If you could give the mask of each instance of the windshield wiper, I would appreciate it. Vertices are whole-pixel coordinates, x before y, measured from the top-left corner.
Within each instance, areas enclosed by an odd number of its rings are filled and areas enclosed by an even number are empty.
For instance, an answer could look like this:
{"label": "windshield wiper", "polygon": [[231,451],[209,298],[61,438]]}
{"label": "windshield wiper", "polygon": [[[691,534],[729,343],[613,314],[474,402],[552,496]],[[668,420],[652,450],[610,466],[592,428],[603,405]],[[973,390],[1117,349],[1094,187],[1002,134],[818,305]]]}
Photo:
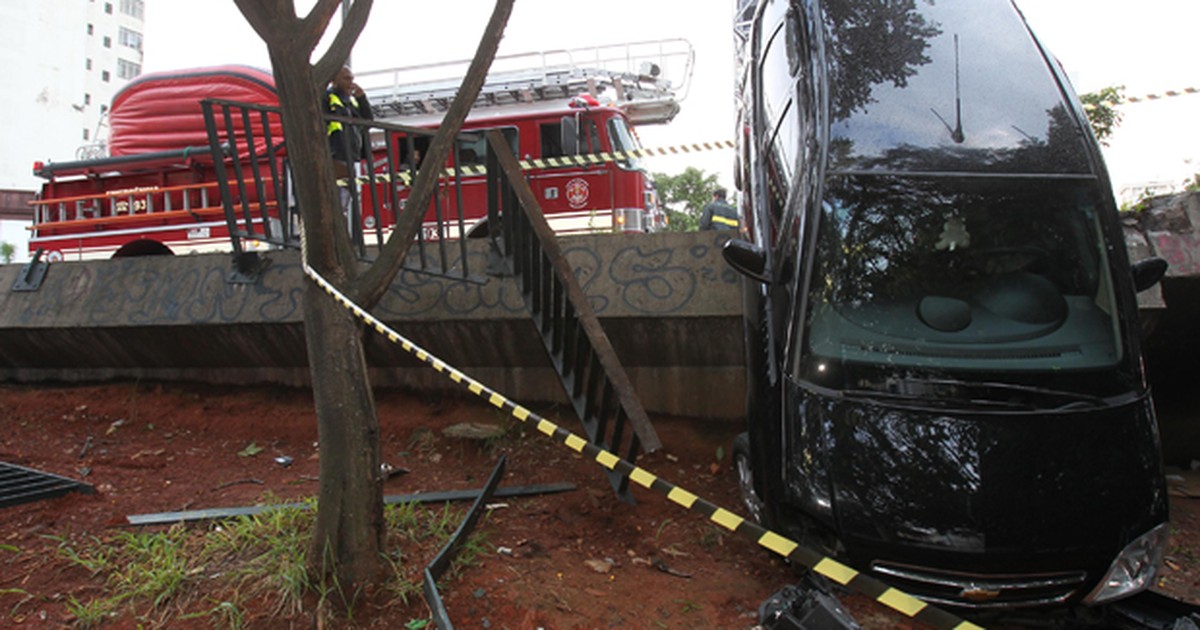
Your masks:
{"label": "windshield wiper", "polygon": [[[974,382],[951,379],[919,379],[908,378],[889,380],[886,384],[891,392],[895,386],[908,395],[929,396],[970,399],[974,402],[983,394],[988,401],[1007,402],[1015,406],[1053,410],[1068,410],[1106,407],[1115,404],[1114,400],[1083,393],[1029,385],[1001,382]],[[998,392],[1023,395],[1018,400],[1008,399],[1004,401],[996,400],[994,395]],[[1051,401],[1059,403],[1055,405],[1043,404]]]}
{"label": "windshield wiper", "polygon": [[1025,403],[985,398],[933,397],[928,395],[903,393],[891,391],[871,389],[844,389],[835,391],[843,397],[858,400],[869,400],[884,401],[895,404],[899,403],[906,407],[919,409],[934,410],[959,409],[971,408],[976,409],[992,409],[1033,410],[1033,406]]}
{"label": "windshield wiper", "polygon": [[942,410],[950,408],[1034,411],[1071,411],[1118,406],[1138,397],[1135,391],[1107,398],[1081,393],[1036,386],[1001,382],[973,382],[954,379],[923,379],[911,378],[894,378],[873,382],[860,382],[858,387],[835,389],[808,381],[799,381],[802,386],[823,396],[862,400],[875,400],[883,403],[930,410]]}

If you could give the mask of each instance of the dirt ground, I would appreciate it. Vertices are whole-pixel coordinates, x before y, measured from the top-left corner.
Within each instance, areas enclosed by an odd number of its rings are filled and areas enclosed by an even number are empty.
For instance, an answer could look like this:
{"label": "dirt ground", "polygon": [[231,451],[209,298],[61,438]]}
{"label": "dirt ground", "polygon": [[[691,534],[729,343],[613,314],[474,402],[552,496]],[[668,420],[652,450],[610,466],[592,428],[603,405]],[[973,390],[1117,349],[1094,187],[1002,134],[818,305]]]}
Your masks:
{"label": "dirt ground", "polygon": [[[387,391],[378,396],[385,462],[410,471],[387,481],[385,495],[481,487],[501,454],[508,454],[505,486],[568,481],[578,488],[567,493],[506,499],[480,524],[489,548],[476,565],[465,568],[441,590],[451,619],[461,628],[753,628],[760,602],[795,579],[791,569],[766,551],[637,486],[635,506],[617,502],[599,467],[530,428],[521,426],[480,401]],[[68,627],[75,622],[66,603],[103,593],[103,582],[54,552],[57,542],[129,529],[127,515],[180,510],[251,505],[264,500],[299,499],[316,493],[316,424],[308,391],[267,387],[234,389],[195,385],[118,383],[80,386],[0,386],[0,461],[81,479],[95,486],[94,495],[77,494],[0,509],[0,549],[7,567],[0,573],[0,627]],[[654,416],[664,448],[639,460],[646,469],[726,508],[742,514],[728,448],[738,428],[732,423]],[[1173,478],[1173,544],[1157,588],[1199,602],[1200,572],[1195,566],[1200,519],[1200,487],[1188,472]],[[386,603],[358,613],[355,627],[403,627],[409,620],[429,617],[424,602]],[[913,624],[864,598],[851,595],[842,600],[864,628],[907,628]],[[313,612],[279,616],[266,606],[246,612],[249,628],[316,627]],[[443,428],[465,422],[511,425],[503,438],[482,442],[444,436]],[[561,409],[533,408],[572,432],[579,424]],[[136,616],[123,614],[105,627],[139,627]],[[285,468],[274,459],[289,456],[294,462]],[[262,451],[247,455],[251,443]]]}

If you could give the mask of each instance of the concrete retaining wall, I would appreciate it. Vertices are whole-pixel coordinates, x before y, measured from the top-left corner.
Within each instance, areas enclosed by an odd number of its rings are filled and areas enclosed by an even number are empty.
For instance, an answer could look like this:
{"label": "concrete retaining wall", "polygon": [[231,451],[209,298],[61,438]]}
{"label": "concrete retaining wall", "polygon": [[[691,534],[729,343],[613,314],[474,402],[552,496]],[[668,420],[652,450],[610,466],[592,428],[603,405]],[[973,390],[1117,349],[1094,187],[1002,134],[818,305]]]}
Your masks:
{"label": "concrete retaining wall", "polygon": [[[37,292],[6,292],[0,303],[0,379],[19,380],[185,379],[210,382],[308,384],[301,302],[304,279],[296,251],[269,252],[270,263],[255,285],[226,283],[232,265],[227,253],[53,264]],[[741,417],[744,392],[740,278],[721,260],[719,232],[628,236],[586,236],[563,239],[563,249],[649,412],[702,417]],[[403,271],[374,313],[400,333],[451,364],[519,401],[562,401],[566,400],[512,278],[486,278],[485,284],[471,284]],[[366,348],[375,385],[454,390],[460,387],[371,332]],[[486,268],[486,243],[472,240],[468,257],[473,272]],[[0,287],[13,287],[22,266],[0,266]]]}

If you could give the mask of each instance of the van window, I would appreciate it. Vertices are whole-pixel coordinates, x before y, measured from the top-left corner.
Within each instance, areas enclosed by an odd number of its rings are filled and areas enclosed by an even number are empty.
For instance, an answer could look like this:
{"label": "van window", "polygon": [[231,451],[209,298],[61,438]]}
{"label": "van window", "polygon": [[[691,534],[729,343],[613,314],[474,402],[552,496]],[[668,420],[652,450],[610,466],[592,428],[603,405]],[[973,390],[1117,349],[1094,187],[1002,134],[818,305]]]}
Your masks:
{"label": "van window", "polygon": [[1090,372],[1116,364],[1122,355],[1108,260],[1098,215],[1099,187],[1093,178],[912,177],[859,175],[829,178],[819,223],[818,240],[808,299],[805,372],[849,375],[851,365],[893,369],[935,368],[963,373],[1019,372],[1049,374]]}
{"label": "van window", "polygon": [[[763,37],[765,43],[760,58],[760,88],[763,95],[762,103],[763,135],[763,155],[766,162],[770,191],[765,201],[768,205],[771,221],[770,232],[772,244],[776,243],[781,235],[788,192],[792,176],[796,151],[802,144],[797,136],[795,113],[791,111],[794,81],[792,76],[785,32],[785,14],[776,10],[778,21],[766,27]],[[786,7],[786,2],[776,2],[771,5],[777,9]]]}
{"label": "van window", "polygon": [[1046,60],[1008,3],[936,2],[917,8],[911,3],[867,10],[853,0],[832,0],[826,5],[827,27],[833,44],[829,46],[832,98],[831,141],[845,150],[830,156],[832,168],[886,170],[1090,173],[1090,162],[1072,113],[1062,107],[1063,99]]}

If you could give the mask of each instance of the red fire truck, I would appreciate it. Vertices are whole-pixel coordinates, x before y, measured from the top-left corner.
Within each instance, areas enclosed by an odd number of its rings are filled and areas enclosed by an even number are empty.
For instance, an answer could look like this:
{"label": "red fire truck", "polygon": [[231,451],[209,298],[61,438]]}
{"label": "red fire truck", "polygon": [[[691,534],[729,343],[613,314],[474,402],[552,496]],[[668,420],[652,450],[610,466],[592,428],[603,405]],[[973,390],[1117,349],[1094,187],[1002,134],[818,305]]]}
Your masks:
{"label": "red fire truck", "polygon": [[[220,196],[216,160],[222,160],[224,171],[241,162],[226,151],[212,155],[200,103],[203,99],[220,99],[270,107],[279,104],[270,72],[245,66],[225,66],[143,75],[118,92],[108,113],[108,156],[65,162],[34,163],[34,173],[46,180],[36,200],[29,248],[50,261],[221,250],[229,248],[229,230]],[[644,232],[662,228],[663,216],[649,173],[630,152],[640,149],[635,126],[668,123],[675,115],[690,76],[694,52],[685,40],[662,41],[497,57],[463,130],[503,129],[519,158],[552,226],[561,232]],[[378,121],[418,128],[435,128],[454,95],[468,61],[358,73],[357,80],[366,90]],[[477,174],[461,176],[465,228],[449,234],[452,238],[478,229],[486,215],[483,134],[478,134],[477,146],[460,142],[457,165]],[[217,121],[236,129],[249,124],[253,137],[283,137],[277,116]],[[280,220],[283,203],[269,186],[243,192],[248,198],[260,194],[271,211],[264,221]],[[597,154],[610,157],[585,164],[556,158]],[[359,199],[369,199],[379,188],[362,180]],[[364,217],[364,229],[373,230],[373,216]],[[377,156],[387,148],[374,141]],[[402,199],[408,189],[397,183]],[[435,220],[431,209],[427,226]]]}

